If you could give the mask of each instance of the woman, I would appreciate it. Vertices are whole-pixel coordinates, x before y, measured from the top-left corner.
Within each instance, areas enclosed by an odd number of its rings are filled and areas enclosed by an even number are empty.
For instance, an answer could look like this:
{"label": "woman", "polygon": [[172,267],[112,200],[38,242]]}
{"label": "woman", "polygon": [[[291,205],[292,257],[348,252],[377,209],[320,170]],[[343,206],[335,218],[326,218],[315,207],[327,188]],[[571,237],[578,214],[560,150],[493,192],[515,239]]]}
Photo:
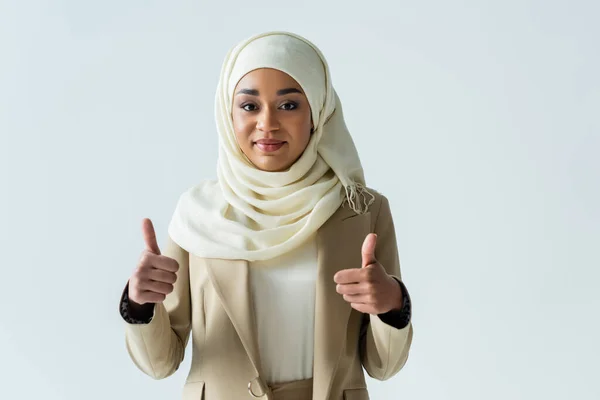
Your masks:
{"label": "woman", "polygon": [[356,149],[344,122],[341,104],[332,86],[328,66],[321,52],[303,37],[283,32],[271,32],[252,37],[231,49],[223,65],[216,97],[216,118],[219,137],[218,180],[198,184],[181,195],[169,226],[168,240],[163,254],[158,247],[151,221],[145,218],[143,228],[146,248],[122,295],[120,311],[126,322],[126,345],[132,360],[143,372],[159,380],[172,374],[180,365],[191,332],[193,339],[191,368],[183,391],[183,399],[246,399],[255,397],[280,400],[311,399],[369,399],[362,367],[375,379],[387,380],[405,365],[411,343],[410,299],[401,278],[393,221],[386,197],[365,186],[363,173]]}

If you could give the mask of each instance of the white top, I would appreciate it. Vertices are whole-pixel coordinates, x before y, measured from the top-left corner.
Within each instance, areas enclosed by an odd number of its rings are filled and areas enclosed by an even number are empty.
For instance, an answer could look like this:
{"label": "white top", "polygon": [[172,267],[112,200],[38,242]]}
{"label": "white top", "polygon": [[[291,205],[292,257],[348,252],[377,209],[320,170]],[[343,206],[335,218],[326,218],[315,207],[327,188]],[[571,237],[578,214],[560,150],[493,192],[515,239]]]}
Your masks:
{"label": "white top", "polygon": [[258,343],[264,378],[270,384],[311,378],[313,370],[315,287],[317,272],[317,251],[316,236],[314,233],[304,244],[292,251],[270,260],[255,261],[250,263],[250,277],[258,337]]}

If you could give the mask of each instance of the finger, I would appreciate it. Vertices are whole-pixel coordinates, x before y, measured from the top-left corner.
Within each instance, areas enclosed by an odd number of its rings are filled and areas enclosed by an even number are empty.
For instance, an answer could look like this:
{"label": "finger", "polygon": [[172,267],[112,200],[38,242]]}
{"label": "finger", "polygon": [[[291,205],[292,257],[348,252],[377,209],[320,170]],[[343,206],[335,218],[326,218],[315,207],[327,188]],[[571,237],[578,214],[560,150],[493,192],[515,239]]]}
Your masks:
{"label": "finger", "polygon": [[337,293],[342,294],[370,294],[372,291],[372,286],[364,281],[360,283],[340,284],[336,285],[336,289]]}
{"label": "finger", "polygon": [[375,297],[371,294],[344,294],[343,296],[344,300],[350,303],[370,304],[374,304],[377,302],[376,301]]}
{"label": "finger", "polygon": [[173,291],[173,285],[167,283],[150,280],[146,280],[139,283],[139,289],[143,291],[148,291],[161,294],[167,295]]}
{"label": "finger", "polygon": [[153,268],[148,271],[148,278],[151,280],[170,284],[174,284],[177,280],[177,276],[175,272],[168,271],[163,269]]}
{"label": "finger", "polygon": [[142,223],[142,227],[144,242],[147,250],[155,254],[160,255],[161,253],[157,243],[155,231],[152,222],[149,218],[144,218]]}
{"label": "finger", "polygon": [[379,313],[377,309],[372,305],[370,304],[354,303],[350,303],[351,307],[362,313],[375,315]]}
{"label": "finger", "polygon": [[172,272],[177,272],[179,268],[178,262],[174,259],[166,256],[158,255],[153,253],[148,250],[143,250],[138,266],[138,271],[143,273],[147,276],[148,271],[152,269],[159,269]]}
{"label": "finger", "polygon": [[165,300],[166,296],[165,294],[158,293],[151,291],[142,291],[144,292],[140,292],[139,296],[141,303],[139,304],[152,303],[159,303]]}
{"label": "finger", "polygon": [[176,272],[179,270],[179,266],[178,262],[174,259],[169,257],[163,256],[157,256],[153,258],[152,266],[158,269],[171,272]]}
{"label": "finger", "polygon": [[357,268],[350,268],[352,269],[347,269],[339,271],[334,275],[334,282],[338,284],[344,284],[359,283],[362,279],[361,269]]}
{"label": "finger", "polygon": [[334,282],[338,284],[355,284],[367,282],[368,283],[372,283],[377,282],[380,278],[381,272],[381,268],[382,268],[380,264],[371,264],[367,266],[362,268],[355,268],[338,271],[334,276]]}
{"label": "finger", "polygon": [[361,251],[362,255],[362,268],[372,264],[376,263],[375,252],[376,245],[377,235],[373,233],[369,233],[366,237],[363,243]]}

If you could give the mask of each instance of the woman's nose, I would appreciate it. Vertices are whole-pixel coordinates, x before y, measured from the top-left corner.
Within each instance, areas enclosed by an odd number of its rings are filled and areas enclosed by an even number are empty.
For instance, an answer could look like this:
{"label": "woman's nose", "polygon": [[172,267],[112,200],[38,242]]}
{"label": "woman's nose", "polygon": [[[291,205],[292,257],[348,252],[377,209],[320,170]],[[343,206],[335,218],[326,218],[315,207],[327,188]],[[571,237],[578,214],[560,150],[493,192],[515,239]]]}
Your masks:
{"label": "woman's nose", "polygon": [[276,111],[270,110],[268,108],[264,108],[258,116],[257,123],[257,129],[262,130],[260,131],[266,132],[275,131],[279,129],[279,123],[276,115]]}

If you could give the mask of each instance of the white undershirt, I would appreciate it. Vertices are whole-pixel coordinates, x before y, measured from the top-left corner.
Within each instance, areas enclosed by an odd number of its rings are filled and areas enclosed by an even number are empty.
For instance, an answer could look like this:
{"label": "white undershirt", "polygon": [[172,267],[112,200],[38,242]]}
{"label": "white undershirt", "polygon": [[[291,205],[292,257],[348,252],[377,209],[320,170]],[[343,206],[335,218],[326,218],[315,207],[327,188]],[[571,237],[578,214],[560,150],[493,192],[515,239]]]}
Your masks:
{"label": "white undershirt", "polygon": [[315,288],[317,272],[317,253],[316,234],[295,250],[274,259],[250,262],[250,278],[256,321],[260,356],[265,380],[270,384],[311,378],[313,371]]}

